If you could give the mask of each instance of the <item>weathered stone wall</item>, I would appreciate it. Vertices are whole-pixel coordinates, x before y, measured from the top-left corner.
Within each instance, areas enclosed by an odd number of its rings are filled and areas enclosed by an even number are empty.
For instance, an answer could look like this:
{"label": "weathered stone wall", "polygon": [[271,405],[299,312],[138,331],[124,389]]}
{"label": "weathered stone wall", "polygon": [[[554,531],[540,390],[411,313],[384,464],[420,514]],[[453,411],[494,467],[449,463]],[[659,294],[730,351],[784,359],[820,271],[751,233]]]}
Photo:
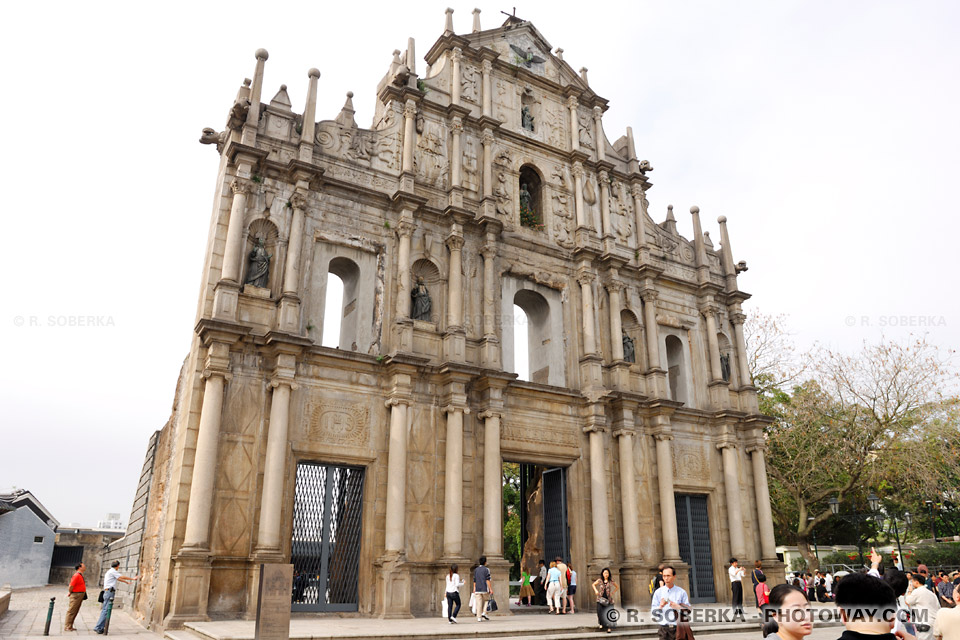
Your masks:
{"label": "weathered stone wall", "polygon": [[[62,529],[56,535],[56,546],[83,546],[82,562],[86,565],[85,578],[89,589],[102,584],[102,578],[109,566],[105,559],[109,545],[123,535],[120,531],[108,533],[92,530],[78,530]],[[49,582],[53,584],[68,584],[75,571],[73,566],[66,567],[51,567]]]}

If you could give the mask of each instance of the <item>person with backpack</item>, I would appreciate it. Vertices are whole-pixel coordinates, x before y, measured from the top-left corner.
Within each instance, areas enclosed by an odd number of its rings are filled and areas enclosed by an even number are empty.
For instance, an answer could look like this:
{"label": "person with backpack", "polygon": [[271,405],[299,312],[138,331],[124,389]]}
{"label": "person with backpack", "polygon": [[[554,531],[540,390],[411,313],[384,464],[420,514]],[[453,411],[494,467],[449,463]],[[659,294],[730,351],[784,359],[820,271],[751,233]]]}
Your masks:
{"label": "person with backpack", "polygon": [[764,575],[762,568],[762,563],[760,560],[756,560],[754,569],[752,571],[751,577],[755,599],[758,609],[760,605],[759,600],[756,599],[756,589],[759,582],[759,577]]}
{"label": "person with backpack", "polygon": [[560,599],[562,606],[561,614],[566,614],[567,595],[567,591],[569,584],[569,573],[568,568],[561,557],[557,556],[555,561],[561,577],[560,584]]}
{"label": "person with backpack", "polygon": [[567,575],[568,573],[568,587],[567,596],[570,614],[575,613],[574,597],[577,587],[577,572],[573,569],[572,564],[568,564]]}

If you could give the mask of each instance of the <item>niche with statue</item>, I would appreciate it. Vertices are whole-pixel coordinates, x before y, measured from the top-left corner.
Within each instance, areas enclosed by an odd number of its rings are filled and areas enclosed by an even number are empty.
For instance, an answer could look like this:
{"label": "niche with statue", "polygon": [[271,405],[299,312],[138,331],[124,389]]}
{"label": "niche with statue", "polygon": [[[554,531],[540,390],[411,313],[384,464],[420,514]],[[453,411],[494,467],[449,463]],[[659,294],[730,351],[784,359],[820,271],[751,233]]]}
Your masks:
{"label": "niche with statue", "polygon": [[538,171],[530,165],[523,165],[519,173],[519,200],[520,224],[525,227],[540,231],[544,230],[542,207],[542,180]]}

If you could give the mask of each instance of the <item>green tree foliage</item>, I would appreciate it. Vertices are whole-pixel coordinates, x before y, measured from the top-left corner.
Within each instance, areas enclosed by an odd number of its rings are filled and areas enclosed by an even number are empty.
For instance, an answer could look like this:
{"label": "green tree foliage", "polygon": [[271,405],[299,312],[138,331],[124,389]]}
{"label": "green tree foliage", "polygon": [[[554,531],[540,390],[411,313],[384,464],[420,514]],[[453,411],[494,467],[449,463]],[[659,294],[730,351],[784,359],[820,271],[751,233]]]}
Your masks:
{"label": "green tree foliage", "polygon": [[510,573],[510,580],[517,580],[520,576],[519,567],[522,553],[521,511],[524,507],[522,503],[522,497],[520,493],[520,465],[516,463],[503,463],[502,497],[503,513],[503,544],[504,558],[513,563]]}

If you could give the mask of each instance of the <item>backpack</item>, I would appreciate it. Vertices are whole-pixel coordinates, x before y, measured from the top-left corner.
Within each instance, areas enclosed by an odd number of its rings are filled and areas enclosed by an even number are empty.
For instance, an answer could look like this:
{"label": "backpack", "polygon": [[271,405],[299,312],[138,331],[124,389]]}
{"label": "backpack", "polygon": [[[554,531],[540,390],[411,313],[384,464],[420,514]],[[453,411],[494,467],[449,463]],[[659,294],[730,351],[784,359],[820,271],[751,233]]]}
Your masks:
{"label": "backpack", "polygon": [[566,571],[566,580],[568,585],[570,584],[571,578],[571,570],[568,568]]}
{"label": "backpack", "polygon": [[651,579],[649,586],[649,593],[652,595],[655,589],[656,579],[657,581],[656,575],[655,577]]}

